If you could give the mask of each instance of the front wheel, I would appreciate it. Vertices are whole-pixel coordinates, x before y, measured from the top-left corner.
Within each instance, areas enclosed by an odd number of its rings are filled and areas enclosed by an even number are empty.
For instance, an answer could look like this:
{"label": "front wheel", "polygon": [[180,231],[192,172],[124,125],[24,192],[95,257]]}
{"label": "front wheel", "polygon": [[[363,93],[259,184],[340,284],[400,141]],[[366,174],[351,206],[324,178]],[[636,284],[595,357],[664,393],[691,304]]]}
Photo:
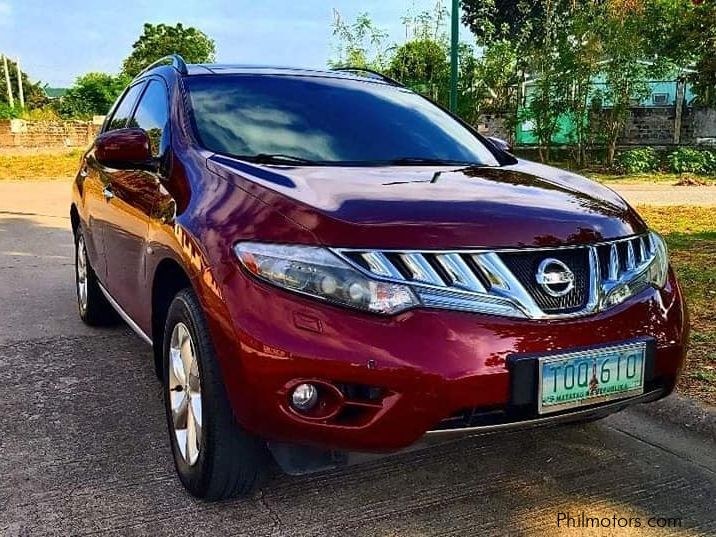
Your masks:
{"label": "front wheel", "polygon": [[264,479],[268,465],[268,456],[265,444],[242,430],[235,419],[227,397],[203,313],[196,297],[191,289],[184,289],[177,294],[170,305],[164,330],[164,374],[165,404],[170,440],[176,468],[181,481],[192,495],[209,500],[220,500],[250,493]]}

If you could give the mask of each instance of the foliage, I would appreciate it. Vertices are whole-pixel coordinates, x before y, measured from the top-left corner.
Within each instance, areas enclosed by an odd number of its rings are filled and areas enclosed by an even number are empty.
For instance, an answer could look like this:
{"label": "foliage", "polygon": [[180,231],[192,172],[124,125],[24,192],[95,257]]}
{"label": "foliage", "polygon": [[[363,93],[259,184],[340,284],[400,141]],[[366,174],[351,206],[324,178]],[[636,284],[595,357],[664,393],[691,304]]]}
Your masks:
{"label": "foliage", "polygon": [[687,74],[693,85],[693,89],[697,96],[697,100],[702,106],[716,107],[716,4],[715,0],[693,1],[682,0],[676,1],[660,0],[661,6],[669,15],[669,25],[663,29],[662,41],[664,41],[663,51],[673,63],[694,67],[693,71]]}
{"label": "foliage", "polygon": [[60,120],[61,118],[56,109],[56,108],[49,104],[42,107],[33,109],[25,112],[21,115],[22,119],[38,121],[53,121]]}
{"label": "foliage", "polygon": [[63,97],[58,100],[57,108],[60,115],[65,118],[72,118],[89,119],[95,115],[105,115],[131,79],[126,75],[113,76],[105,73],[89,73],[77,78],[74,84]]}
{"label": "foliage", "polygon": [[629,150],[618,154],[616,160],[617,166],[619,170],[629,174],[645,173],[655,171],[659,166],[660,160],[659,155],[655,149],[650,147],[645,147]]}
{"label": "foliage", "polygon": [[367,13],[361,13],[354,22],[350,23],[344,20],[338,11],[334,9],[333,36],[339,41],[335,51],[336,57],[328,62],[330,67],[340,67],[345,66],[367,68],[382,71],[387,65],[387,49],[385,42],[388,34],[384,30],[377,27]]}
{"label": "foliage", "polygon": [[[18,117],[21,113],[19,102],[19,95],[17,71],[17,64],[8,58],[7,60],[12,94],[17,111],[12,113],[8,112],[9,106],[9,101],[5,85],[5,75],[3,62],[0,62],[0,110],[0,114],[4,114],[11,117]],[[21,74],[25,107],[29,109],[40,107],[48,103],[48,99],[39,83],[31,83],[26,72],[22,71]]]}
{"label": "foliage", "polygon": [[164,56],[172,54],[181,54],[187,63],[200,63],[213,62],[215,53],[215,41],[199,30],[192,27],[184,27],[180,22],[174,26],[163,24],[156,24],[145,23],[142,34],[134,44],[132,52],[124,61],[122,67],[122,73],[130,77],[134,77],[150,64]]}
{"label": "foliage", "polygon": [[711,151],[684,147],[675,150],[669,153],[666,157],[666,162],[668,169],[674,173],[687,173],[716,174],[716,154]]}
{"label": "foliage", "polygon": [[450,67],[448,59],[448,52],[442,43],[428,39],[421,39],[407,42],[395,50],[387,70],[388,75],[398,80],[415,90],[441,103],[446,101],[449,79]]}
{"label": "foliage", "polygon": [[0,119],[12,119],[17,117],[21,114],[21,110],[17,107],[11,108],[8,103],[4,102],[0,102]]}

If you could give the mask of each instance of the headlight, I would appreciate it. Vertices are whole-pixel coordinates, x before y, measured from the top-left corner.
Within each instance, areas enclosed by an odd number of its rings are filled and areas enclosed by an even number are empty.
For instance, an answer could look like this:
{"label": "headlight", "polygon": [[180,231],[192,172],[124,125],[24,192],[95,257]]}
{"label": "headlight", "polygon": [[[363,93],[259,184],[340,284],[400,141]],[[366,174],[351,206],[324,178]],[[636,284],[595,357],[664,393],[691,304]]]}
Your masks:
{"label": "headlight", "polygon": [[624,274],[616,284],[606,291],[605,303],[609,306],[613,306],[640,292],[647,287],[651,286],[661,289],[666,285],[669,264],[667,247],[663,238],[658,234],[652,231],[649,235],[647,258],[642,264],[630,273]]}
{"label": "headlight", "polygon": [[669,264],[667,245],[663,238],[658,234],[652,231],[649,234],[653,259],[648,268],[648,282],[659,288],[663,288],[666,284]]}
{"label": "headlight", "polygon": [[317,247],[283,245],[243,242],[235,245],[234,250],[240,261],[249,272],[259,278],[285,289],[330,302],[366,311],[385,314],[394,314],[419,304],[418,300],[408,286],[369,279],[328,250]]}

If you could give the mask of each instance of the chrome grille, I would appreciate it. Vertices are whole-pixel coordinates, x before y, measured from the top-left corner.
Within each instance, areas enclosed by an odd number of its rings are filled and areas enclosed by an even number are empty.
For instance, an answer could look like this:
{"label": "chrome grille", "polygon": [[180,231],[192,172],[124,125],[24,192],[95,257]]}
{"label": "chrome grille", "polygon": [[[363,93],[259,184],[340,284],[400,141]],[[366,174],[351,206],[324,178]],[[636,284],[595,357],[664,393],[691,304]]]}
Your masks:
{"label": "chrome grille", "polygon": [[[643,271],[654,258],[655,252],[648,234],[588,246],[491,250],[436,251],[336,249],[335,253],[372,277],[410,285],[425,307],[449,309],[528,318],[559,318],[589,314],[606,308],[604,299],[613,288]],[[557,259],[568,267],[573,275],[573,288],[561,297],[548,293],[536,278],[537,267],[544,259]]]}
{"label": "chrome grille", "polygon": [[[507,266],[523,286],[534,299],[542,311],[549,313],[568,313],[581,310],[585,308],[589,299],[589,251],[587,247],[579,248],[551,250],[541,250],[533,252],[510,252],[499,254]],[[551,258],[560,260],[571,269],[574,275],[574,286],[572,290],[563,296],[554,296],[545,291],[542,286],[537,283],[535,276],[541,262]]]}

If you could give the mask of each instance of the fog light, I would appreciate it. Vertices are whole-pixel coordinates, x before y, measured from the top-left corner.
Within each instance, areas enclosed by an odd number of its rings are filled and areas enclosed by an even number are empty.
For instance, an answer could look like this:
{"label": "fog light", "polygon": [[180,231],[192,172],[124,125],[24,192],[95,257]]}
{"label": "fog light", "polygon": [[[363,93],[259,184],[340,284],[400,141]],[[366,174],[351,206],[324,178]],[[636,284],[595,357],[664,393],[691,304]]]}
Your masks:
{"label": "fog light", "polygon": [[295,387],[292,393],[291,398],[292,406],[296,409],[303,412],[311,410],[316,404],[318,400],[318,390],[313,384],[303,383]]}

